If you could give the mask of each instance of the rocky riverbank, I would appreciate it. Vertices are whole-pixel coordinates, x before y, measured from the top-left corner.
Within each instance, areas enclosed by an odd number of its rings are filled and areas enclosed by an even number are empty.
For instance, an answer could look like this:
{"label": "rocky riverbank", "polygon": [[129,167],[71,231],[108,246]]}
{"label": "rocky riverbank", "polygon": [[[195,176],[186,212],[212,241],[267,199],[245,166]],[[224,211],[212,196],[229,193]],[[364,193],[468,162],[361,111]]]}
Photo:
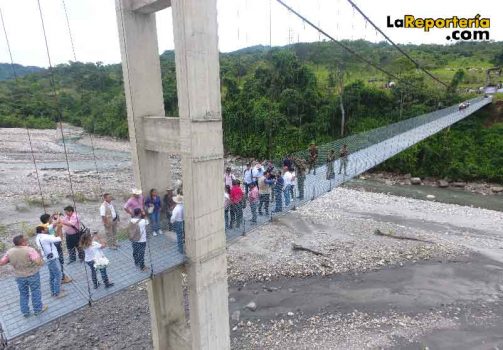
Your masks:
{"label": "rocky riverbank", "polygon": [[[502,343],[503,247],[503,213],[495,211],[342,188],[338,188],[252,232],[228,247],[229,300],[232,349],[297,349],[426,348],[487,349]],[[152,349],[146,284],[139,284],[64,317],[11,342],[8,349]],[[36,224],[42,208],[37,200],[37,184],[30,166],[31,153],[25,142],[26,131],[22,129],[1,129],[0,190],[7,194],[1,204],[0,238],[7,243],[13,234],[30,230]],[[41,170],[44,192],[50,195],[49,212],[72,203],[65,181],[65,171],[54,169],[52,162],[65,161],[56,129],[32,132],[36,160],[49,160],[46,170]],[[104,160],[100,174],[120,202],[133,183],[130,165],[120,157],[128,143],[95,137],[93,143],[109,150],[98,155]],[[82,216],[90,226],[99,227],[96,174],[91,169],[86,171],[72,170],[76,186],[82,194],[77,205]],[[94,161],[92,155],[74,147],[69,154],[69,160],[77,164]],[[455,335],[457,347],[450,347],[442,338],[447,334]],[[68,133],[80,138],[77,146],[89,142],[78,129]],[[174,167],[179,174],[179,159],[173,158]]]}
{"label": "rocky riverbank", "polygon": [[456,180],[445,178],[417,177],[410,174],[400,174],[385,172],[367,172],[359,177],[363,180],[368,179],[378,181],[387,185],[392,186],[398,185],[399,186],[425,186],[443,188],[450,188],[461,189],[473,193],[478,193],[484,195],[495,195],[503,194],[503,184],[484,182],[468,182],[460,180]]}

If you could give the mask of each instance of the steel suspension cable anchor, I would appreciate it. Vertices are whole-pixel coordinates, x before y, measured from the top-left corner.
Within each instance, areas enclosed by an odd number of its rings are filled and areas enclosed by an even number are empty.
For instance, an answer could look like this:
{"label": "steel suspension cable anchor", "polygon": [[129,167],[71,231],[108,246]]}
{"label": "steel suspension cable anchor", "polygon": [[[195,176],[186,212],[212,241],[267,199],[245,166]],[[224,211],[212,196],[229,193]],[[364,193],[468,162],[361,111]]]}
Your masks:
{"label": "steel suspension cable anchor", "polygon": [[[47,207],[45,202],[41,184],[38,168],[33,148],[32,140],[30,130],[29,132],[28,122],[26,122],[25,127],[29,143],[32,160],[35,169],[36,177],[37,182],[43,208],[45,213],[47,213]],[[12,53],[4,20],[2,11],[0,8],[0,16],[8,50],[10,59],[10,64],[16,86],[19,88],[18,76],[15,69]]]}

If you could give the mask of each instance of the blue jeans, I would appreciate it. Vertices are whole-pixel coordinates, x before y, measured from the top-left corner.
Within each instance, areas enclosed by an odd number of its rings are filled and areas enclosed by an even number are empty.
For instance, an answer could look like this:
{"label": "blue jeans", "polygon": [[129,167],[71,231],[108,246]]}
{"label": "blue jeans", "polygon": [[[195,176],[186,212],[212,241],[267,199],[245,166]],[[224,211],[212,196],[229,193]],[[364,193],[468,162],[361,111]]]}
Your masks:
{"label": "blue jeans", "polygon": [[136,266],[142,269],[145,267],[145,258],[144,260],[146,247],[146,242],[134,242],[133,240],[132,245],[134,262]]}
{"label": "blue jeans", "polygon": [[285,206],[289,206],[290,204],[291,185],[287,185],[284,189],[283,193],[284,193],[285,202]]}
{"label": "blue jeans", "polygon": [[255,223],[257,222],[257,206],[258,208],[257,202],[250,202],[250,206],[252,215],[252,222]]}
{"label": "blue jeans", "polygon": [[[94,266],[94,261],[88,261],[90,262],[86,262],[89,267],[91,272],[91,276],[94,287],[97,288],[98,286],[97,275],[96,270]],[[106,267],[102,269],[100,269],[101,277],[105,286],[109,286],[109,282],[107,274]]]}
{"label": "blue jeans", "polygon": [[177,240],[177,244],[178,250],[182,255],[184,252],[184,222],[182,221],[175,221],[173,224],[175,232],[176,232]]}
{"label": "blue jeans", "polygon": [[51,294],[52,296],[56,296],[59,295],[61,286],[61,275],[60,264],[58,259],[47,260],[46,264],[48,268],[49,272],[49,279]]}
{"label": "blue jeans", "polygon": [[158,210],[154,210],[154,212],[150,214],[149,215],[150,222],[152,226],[152,229],[154,232],[160,230],[160,211]]}
{"label": "blue jeans", "polygon": [[17,277],[16,280],[18,287],[20,295],[20,308],[23,315],[28,316],[30,315],[29,301],[31,292],[31,298],[33,310],[36,314],[41,312],[43,307],[41,293],[40,273],[38,272],[33,275],[26,277]]}

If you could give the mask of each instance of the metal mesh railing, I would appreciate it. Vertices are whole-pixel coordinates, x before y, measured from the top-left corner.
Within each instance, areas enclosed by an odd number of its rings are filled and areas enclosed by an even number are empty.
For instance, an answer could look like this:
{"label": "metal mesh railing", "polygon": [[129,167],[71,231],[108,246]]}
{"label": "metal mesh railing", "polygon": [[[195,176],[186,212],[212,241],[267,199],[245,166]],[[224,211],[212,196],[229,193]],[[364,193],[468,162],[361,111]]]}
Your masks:
{"label": "metal mesh railing", "polygon": [[[316,164],[316,174],[304,175],[297,169],[297,178],[293,187],[286,190],[279,188],[273,189],[269,197],[262,198],[253,209],[248,201],[245,207],[236,205],[226,208],[224,215],[228,215],[226,233],[228,242],[270,221],[276,216],[281,215],[329,191],[333,188],[379,164],[411,146],[466,117],[491,102],[491,98],[478,98],[470,101],[471,105],[462,111],[455,106],[341,139],[318,147],[319,155]],[[42,291],[44,303],[49,303],[49,310],[40,316],[25,318],[19,312],[19,297],[14,278],[0,278],[0,287],[2,291],[0,298],[1,309],[0,322],[6,338],[11,339],[27,332],[97,300],[152,277],[153,274],[157,274],[180,265],[185,261],[185,256],[179,252],[176,238],[165,212],[161,218],[161,228],[166,234],[153,236],[152,228],[148,229],[147,241],[144,251],[144,262],[151,270],[143,271],[134,266],[134,246],[128,241],[126,232],[119,232],[119,248],[115,250],[108,250],[104,253],[111,262],[107,268],[109,277],[114,284],[114,288],[89,288],[93,282],[85,264],[75,263],[65,267],[65,273],[74,279],[72,283],[65,285],[68,296],[61,299],[51,299],[47,286],[48,271],[45,267],[41,269]],[[348,144],[349,155],[346,169],[342,168],[340,158],[327,165],[326,156],[331,149],[337,152],[343,144]],[[307,159],[308,151],[301,151],[294,154],[297,159]],[[235,164],[235,174],[241,177],[244,164]],[[327,170],[333,167],[334,172],[333,176],[327,176]],[[275,168],[280,170],[281,162],[274,162]],[[229,227],[231,214],[234,218],[233,226]]]}
{"label": "metal mesh railing", "polygon": [[[296,169],[297,180],[288,196],[292,199],[289,204],[285,205],[285,191],[278,192],[270,197],[269,206],[275,209],[278,195],[282,196],[281,211],[269,210],[268,215],[257,215],[257,225],[252,222],[253,213],[248,203],[242,210],[243,222],[239,227],[226,228],[227,239],[233,239],[271,220],[275,217],[314,199],[358,175],[363,173],[415,144],[470,115],[487,104],[491,103],[492,99],[480,97],[470,100],[470,107],[460,110],[458,106],[454,106],[371,130],[366,132],[353,135],[328,143],[318,146],[318,157],[316,163],[316,174],[311,173],[304,176]],[[345,170],[339,156],[339,151],[343,145],[347,145],[349,154]],[[301,159],[308,163],[309,151],[304,150],[292,154],[293,158]],[[334,150],[337,157],[330,167],[326,161],[329,150]],[[282,168],[281,161],[274,161],[276,171]],[[327,176],[327,170],[333,166],[333,176]],[[239,174],[236,170],[236,175],[242,177],[242,169]],[[245,169],[244,161],[240,168]]]}

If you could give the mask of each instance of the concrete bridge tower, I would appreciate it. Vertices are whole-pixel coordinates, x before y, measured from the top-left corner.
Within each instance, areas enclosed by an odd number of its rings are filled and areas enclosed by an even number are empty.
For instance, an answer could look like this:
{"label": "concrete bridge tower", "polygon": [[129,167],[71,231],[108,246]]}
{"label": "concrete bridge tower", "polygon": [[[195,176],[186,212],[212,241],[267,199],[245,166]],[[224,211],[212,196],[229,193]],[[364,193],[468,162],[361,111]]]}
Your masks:
{"label": "concrete bridge tower", "polygon": [[[185,210],[185,231],[187,263],[183,266],[156,276],[149,283],[149,296],[154,347],[158,349],[229,349],[228,293],[227,284],[226,246],[223,210],[223,186],[222,179],[223,157],[216,0],[116,0],[116,8],[119,31],[130,140],[136,185],[145,192],[152,188],[163,189],[171,185],[169,154],[180,154],[182,158],[183,183]],[[156,26],[155,12],[172,6],[179,114],[179,118],[165,116]],[[182,272],[187,274],[189,294],[190,328],[185,318],[183,295]]]}

